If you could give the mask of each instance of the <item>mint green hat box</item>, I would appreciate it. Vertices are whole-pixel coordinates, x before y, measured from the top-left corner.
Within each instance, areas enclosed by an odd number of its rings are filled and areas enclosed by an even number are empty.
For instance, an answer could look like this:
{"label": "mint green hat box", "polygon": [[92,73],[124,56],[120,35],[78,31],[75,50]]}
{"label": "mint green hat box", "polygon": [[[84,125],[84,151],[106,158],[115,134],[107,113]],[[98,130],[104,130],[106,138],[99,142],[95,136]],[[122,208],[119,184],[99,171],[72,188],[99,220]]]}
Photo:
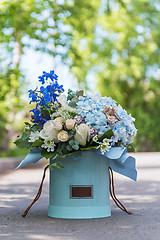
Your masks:
{"label": "mint green hat box", "polygon": [[97,155],[95,151],[82,151],[75,154],[66,157],[61,161],[64,167],[63,169],[57,169],[50,171],[50,188],[48,212],[48,216],[53,218],[76,219],[102,218],[111,216],[111,209],[109,201],[109,163],[106,157],[103,157],[103,155]]}

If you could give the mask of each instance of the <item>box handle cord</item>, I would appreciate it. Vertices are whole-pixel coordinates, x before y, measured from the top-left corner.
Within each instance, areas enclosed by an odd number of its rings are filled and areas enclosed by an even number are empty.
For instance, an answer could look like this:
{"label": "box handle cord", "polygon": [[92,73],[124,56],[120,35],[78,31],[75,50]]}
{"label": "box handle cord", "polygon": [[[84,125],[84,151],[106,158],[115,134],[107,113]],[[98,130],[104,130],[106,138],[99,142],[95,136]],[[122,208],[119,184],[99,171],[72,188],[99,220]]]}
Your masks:
{"label": "box handle cord", "polygon": [[[125,212],[129,214],[132,214],[132,212],[127,210],[124,206],[117,198],[115,194],[114,182],[113,171],[109,166],[109,176],[110,174],[109,180],[109,184],[110,194],[113,200],[118,207]],[[39,189],[36,196],[32,202],[27,209],[23,212],[22,216],[24,217],[26,216],[33,205],[39,198],[41,196],[43,184],[44,180],[45,180],[46,172],[49,166],[49,163],[44,169],[43,175],[41,183],[39,187]]]}
{"label": "box handle cord", "polygon": [[127,210],[124,206],[118,199],[115,194],[114,179],[113,175],[113,171],[109,166],[109,177],[110,175],[109,180],[109,184],[110,194],[113,200],[118,207],[123,211],[129,214],[132,214],[132,212]]}
{"label": "box handle cord", "polygon": [[41,183],[39,187],[39,188],[38,192],[36,196],[28,208],[23,212],[22,216],[25,217],[34,203],[38,200],[41,195],[43,184],[46,174],[46,170],[48,169],[49,165],[49,163],[44,169],[44,171]]}

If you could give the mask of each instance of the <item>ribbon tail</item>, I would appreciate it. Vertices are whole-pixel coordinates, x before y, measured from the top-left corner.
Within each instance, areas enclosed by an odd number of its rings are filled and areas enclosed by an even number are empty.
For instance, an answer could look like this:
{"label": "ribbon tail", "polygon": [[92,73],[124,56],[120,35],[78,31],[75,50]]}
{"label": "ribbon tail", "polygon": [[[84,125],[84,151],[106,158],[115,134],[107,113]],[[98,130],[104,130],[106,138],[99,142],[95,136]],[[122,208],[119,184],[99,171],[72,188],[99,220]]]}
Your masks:
{"label": "ribbon tail", "polygon": [[123,164],[118,161],[110,160],[109,158],[109,164],[110,168],[116,172],[125,176],[135,181],[136,181],[137,177],[137,172],[135,166],[135,158],[134,158],[130,156],[128,156],[128,157]]}
{"label": "ribbon tail", "polygon": [[30,152],[25,158],[26,159],[23,159],[17,167],[16,169],[18,169],[22,167],[26,166],[31,163],[35,163],[41,159],[43,158],[43,157],[40,152],[38,153],[34,153]]}

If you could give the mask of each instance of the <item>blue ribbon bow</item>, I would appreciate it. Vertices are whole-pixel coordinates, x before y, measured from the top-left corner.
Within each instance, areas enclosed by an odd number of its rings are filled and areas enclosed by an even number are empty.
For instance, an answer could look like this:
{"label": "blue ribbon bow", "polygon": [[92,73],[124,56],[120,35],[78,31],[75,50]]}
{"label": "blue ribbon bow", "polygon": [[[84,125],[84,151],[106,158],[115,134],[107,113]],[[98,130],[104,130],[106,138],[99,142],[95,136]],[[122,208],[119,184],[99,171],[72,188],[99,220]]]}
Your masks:
{"label": "blue ribbon bow", "polygon": [[[109,167],[111,167],[114,171],[132,179],[135,181],[136,181],[137,177],[137,173],[135,163],[135,158],[131,156],[127,155],[127,148],[125,147],[114,147],[107,151],[105,155],[102,155],[109,160]],[[26,157],[24,160],[22,160],[18,167],[15,169],[18,169],[31,163],[35,163],[44,157],[41,154],[41,150],[37,151],[39,152],[30,152]],[[101,154],[99,150],[96,150],[97,155]],[[78,153],[80,153],[79,151]]]}

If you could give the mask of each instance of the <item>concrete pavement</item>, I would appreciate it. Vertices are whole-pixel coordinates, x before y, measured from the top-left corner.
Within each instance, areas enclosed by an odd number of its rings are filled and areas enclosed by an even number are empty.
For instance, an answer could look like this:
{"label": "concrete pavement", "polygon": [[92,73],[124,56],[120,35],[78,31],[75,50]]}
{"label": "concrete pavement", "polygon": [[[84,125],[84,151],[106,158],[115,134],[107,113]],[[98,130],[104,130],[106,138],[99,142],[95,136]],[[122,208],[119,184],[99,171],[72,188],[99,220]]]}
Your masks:
{"label": "concrete pavement", "polygon": [[26,218],[21,217],[22,212],[26,209],[36,195],[42,175],[43,169],[26,169],[14,171],[6,175],[0,175],[0,240],[52,240],[117,240],[140,240],[160,240],[160,153],[138,153],[136,154],[130,154],[135,156],[137,160],[138,179],[136,183],[133,181],[125,177],[115,173],[115,186],[116,194],[119,199],[125,206],[129,210],[133,211],[133,215],[129,215],[123,212],[111,201],[112,213],[111,217],[102,219],[76,220],[54,219],[47,217],[48,197],[48,186],[49,172],[47,172],[47,176],[43,188],[42,195],[38,201],[31,209]]}
{"label": "concrete pavement", "polygon": [[[15,170],[15,169],[19,164],[25,157],[3,157],[5,158],[0,158],[0,174],[5,174]],[[44,159],[42,159],[35,164],[31,164],[24,167],[25,168],[37,168],[42,167],[44,163]]]}

